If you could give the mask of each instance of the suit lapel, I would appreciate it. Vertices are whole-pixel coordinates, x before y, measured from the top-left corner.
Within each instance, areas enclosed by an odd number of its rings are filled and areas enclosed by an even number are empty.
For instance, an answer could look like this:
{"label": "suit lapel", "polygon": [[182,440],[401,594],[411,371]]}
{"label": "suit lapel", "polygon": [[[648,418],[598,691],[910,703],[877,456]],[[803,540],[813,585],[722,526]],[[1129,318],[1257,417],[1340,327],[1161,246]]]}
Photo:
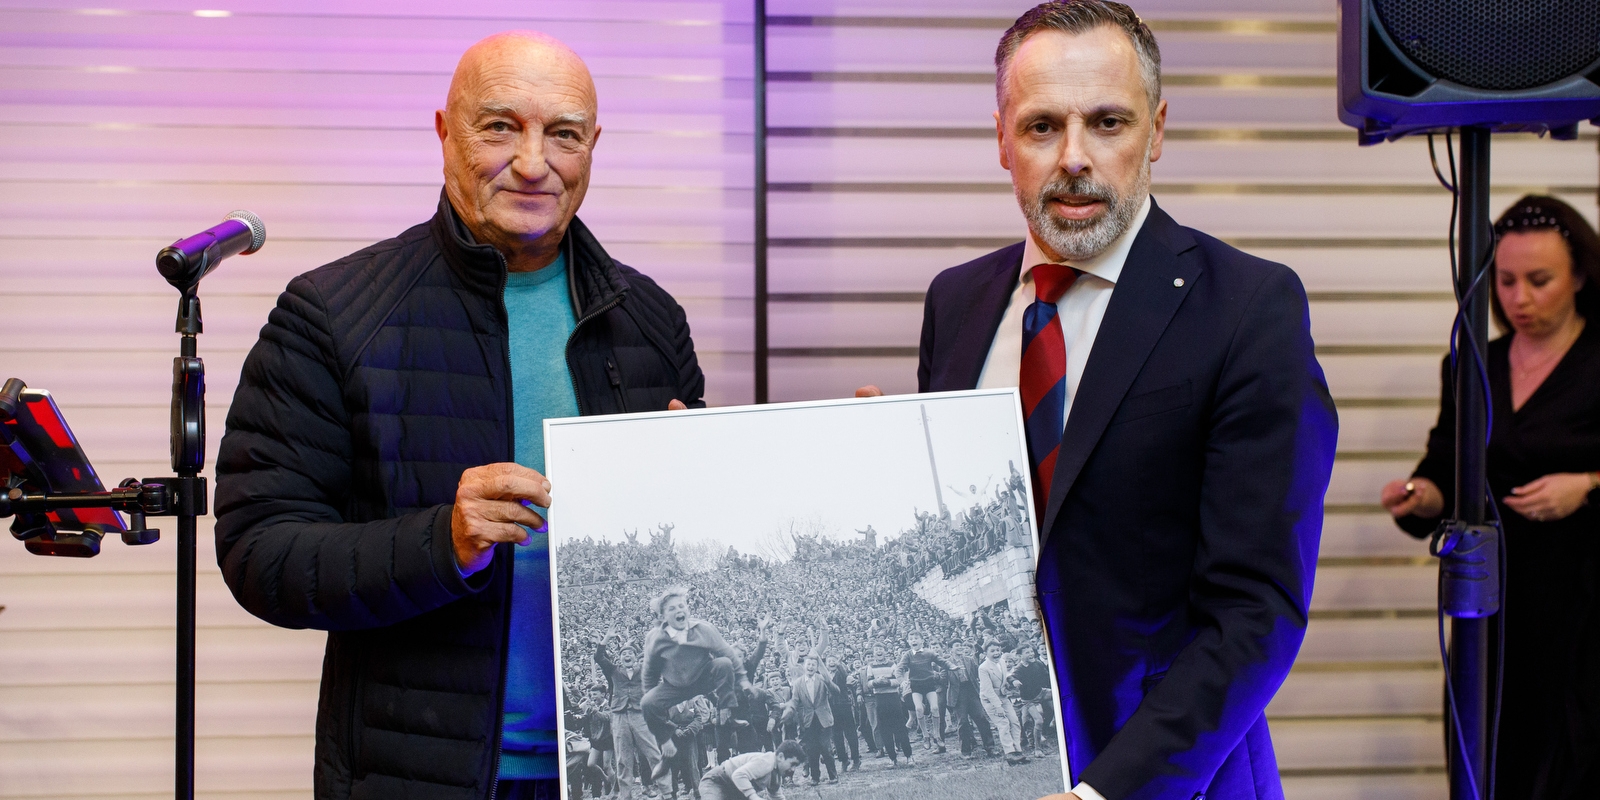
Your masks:
{"label": "suit lapel", "polygon": [[963,315],[947,361],[950,384],[945,388],[958,389],[976,388],[996,332],[1003,317],[1019,278],[1024,244],[1020,243],[995,252],[991,278],[975,289],[975,296]]}
{"label": "suit lapel", "polygon": [[[1065,498],[1135,378],[1201,272],[1194,259],[1181,259],[1178,255],[1195,246],[1194,239],[1151,200],[1153,205],[1130,251],[1098,331],[1068,418],[1051,484],[1051,491],[1040,531],[1042,541],[1047,540]],[[1182,286],[1175,285],[1175,279],[1182,279]]]}

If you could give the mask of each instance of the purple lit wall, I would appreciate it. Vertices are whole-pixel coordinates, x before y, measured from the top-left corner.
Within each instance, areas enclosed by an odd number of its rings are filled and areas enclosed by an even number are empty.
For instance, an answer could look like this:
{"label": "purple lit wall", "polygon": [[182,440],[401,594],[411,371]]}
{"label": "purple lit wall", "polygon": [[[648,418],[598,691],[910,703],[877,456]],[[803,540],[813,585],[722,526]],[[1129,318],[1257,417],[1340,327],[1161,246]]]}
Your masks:
{"label": "purple lit wall", "polygon": [[[203,284],[213,455],[242,358],[289,278],[428,218],[438,195],[441,165],[431,123],[458,54],[479,36],[512,27],[536,27],[571,43],[595,72],[604,131],[582,215],[616,257],[654,276],[686,306],[714,405],[749,402],[752,395],[752,88],[750,3],[739,1],[504,0],[500,2],[143,0],[87,10],[56,0],[0,0],[0,373],[53,391],[105,479],[164,473],[174,293],[153,271],[156,250],[243,207],[262,215],[270,235],[261,253],[229,262]],[[1135,3],[1162,43],[1170,108],[1167,152],[1154,169],[1155,195],[1180,221],[1297,268],[1311,293],[1314,334],[1340,410],[1341,433],[1310,635],[1299,665],[1270,710],[1289,797],[1443,797],[1438,671],[1432,636],[1433,567],[1375,506],[1378,486],[1409,469],[1437,410],[1437,367],[1452,313],[1444,239],[1449,200],[1435,185],[1420,141],[1359,150],[1334,115],[1334,7],[1330,0],[1149,0]],[[923,289],[936,271],[1020,238],[1024,227],[995,154],[991,62],[995,40],[1027,0],[769,0],[771,399],[842,397],[864,382],[911,392]],[[170,796],[173,551],[169,541],[139,550],[112,543],[92,562],[39,559],[0,541],[0,800],[44,796],[130,800]],[[201,529],[198,779],[202,796],[263,800],[307,797],[321,634],[271,629],[238,609],[215,571],[207,519]],[[1594,214],[1596,131],[1572,143],[1499,136],[1494,145],[1496,211],[1526,190],[1552,191]]]}
{"label": "purple lit wall", "polygon": [[[221,220],[231,208],[250,208],[265,220],[270,235],[261,253],[228,261],[201,285],[206,325],[199,349],[208,366],[211,464],[243,357],[282,288],[293,276],[428,219],[442,185],[439,146],[431,124],[458,56],[473,41],[495,31],[529,26],[554,34],[583,54],[596,78],[604,131],[582,215],[616,257],[654,275],[688,307],[713,403],[748,402],[750,391],[751,59],[749,5],[741,2],[328,2],[117,0],[97,11],[47,0],[0,5],[0,363],[0,372],[53,391],[104,479],[166,473],[167,412],[176,294],[153,269],[160,247]],[[0,743],[0,797],[171,797],[174,533],[168,518],[162,543],[139,550],[110,541],[92,562],[31,557],[9,538],[0,550]],[[200,529],[197,781],[202,797],[304,798],[311,787],[312,728],[323,635],[270,628],[239,610],[217,574],[208,518]]]}

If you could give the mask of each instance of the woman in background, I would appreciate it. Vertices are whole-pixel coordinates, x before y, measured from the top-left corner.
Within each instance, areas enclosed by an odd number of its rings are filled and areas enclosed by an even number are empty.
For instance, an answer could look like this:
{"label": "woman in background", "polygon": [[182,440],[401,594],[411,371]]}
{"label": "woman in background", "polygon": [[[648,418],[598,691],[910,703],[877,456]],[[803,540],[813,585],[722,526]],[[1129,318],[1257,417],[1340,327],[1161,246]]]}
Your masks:
{"label": "woman in background", "polygon": [[[1493,421],[1487,453],[1487,480],[1503,521],[1506,552],[1503,674],[1496,772],[1497,796],[1523,798],[1600,798],[1600,510],[1590,502],[1600,484],[1600,324],[1587,324],[1600,318],[1600,239],[1578,212],[1556,198],[1529,195],[1516,202],[1495,224],[1498,242],[1489,280],[1494,318],[1505,335],[1489,343],[1487,360]],[[1393,481],[1383,487],[1381,501],[1402,529],[1417,537],[1427,536],[1454,507],[1455,407],[1447,358],[1438,424],[1430,434],[1426,454],[1411,478]],[[1460,369],[1474,369],[1463,353]]]}

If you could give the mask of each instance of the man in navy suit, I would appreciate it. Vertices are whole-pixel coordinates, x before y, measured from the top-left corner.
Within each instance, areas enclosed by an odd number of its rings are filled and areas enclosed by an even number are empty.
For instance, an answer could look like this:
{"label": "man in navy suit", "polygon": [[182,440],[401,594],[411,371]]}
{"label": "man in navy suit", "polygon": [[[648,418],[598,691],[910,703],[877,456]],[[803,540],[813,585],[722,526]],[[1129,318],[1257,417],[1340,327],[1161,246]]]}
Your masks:
{"label": "man in navy suit", "polygon": [[1085,800],[1170,799],[1251,800],[1283,797],[1264,709],[1285,678],[1303,639],[1338,425],[1310,335],[1306,294],[1294,273],[1176,223],[1149,196],[1150,164],[1161,155],[1165,117],[1157,43],[1130,8],[1107,0],[1069,0],[1041,5],[1022,16],[1002,40],[996,57],[999,155],[1012,180],[1029,231],[1026,240],[941,273],[927,291],[918,373],[920,391],[1021,386],[1043,543],[1036,578],[1059,677],[1074,795]]}

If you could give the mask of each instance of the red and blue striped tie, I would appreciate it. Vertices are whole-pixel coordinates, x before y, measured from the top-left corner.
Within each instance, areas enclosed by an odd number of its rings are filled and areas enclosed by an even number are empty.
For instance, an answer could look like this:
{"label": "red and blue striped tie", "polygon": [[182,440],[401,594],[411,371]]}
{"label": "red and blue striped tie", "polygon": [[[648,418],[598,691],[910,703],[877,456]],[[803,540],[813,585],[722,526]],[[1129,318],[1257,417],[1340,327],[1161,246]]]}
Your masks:
{"label": "red and blue striped tie", "polygon": [[1042,523],[1064,427],[1066,387],[1066,350],[1056,303],[1077,278],[1077,271],[1066,265],[1047,263],[1034,266],[1031,272],[1037,296],[1024,313],[1021,366],[1019,385],[1024,414],[1028,448],[1033,469],[1037,519]]}

